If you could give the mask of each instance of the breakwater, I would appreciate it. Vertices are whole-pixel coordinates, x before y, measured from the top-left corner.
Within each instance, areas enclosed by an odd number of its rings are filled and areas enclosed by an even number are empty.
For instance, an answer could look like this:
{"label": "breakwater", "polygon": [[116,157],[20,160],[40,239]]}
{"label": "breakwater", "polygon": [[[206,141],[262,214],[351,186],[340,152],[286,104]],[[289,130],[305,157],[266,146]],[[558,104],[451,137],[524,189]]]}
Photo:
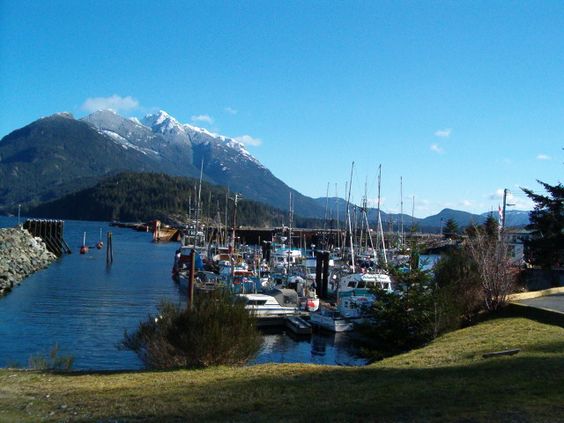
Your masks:
{"label": "breakwater", "polygon": [[56,256],[48,250],[41,238],[32,236],[27,230],[19,228],[2,228],[0,231],[0,296],[6,293],[14,286],[27,276],[37,271],[46,267],[57,258]]}

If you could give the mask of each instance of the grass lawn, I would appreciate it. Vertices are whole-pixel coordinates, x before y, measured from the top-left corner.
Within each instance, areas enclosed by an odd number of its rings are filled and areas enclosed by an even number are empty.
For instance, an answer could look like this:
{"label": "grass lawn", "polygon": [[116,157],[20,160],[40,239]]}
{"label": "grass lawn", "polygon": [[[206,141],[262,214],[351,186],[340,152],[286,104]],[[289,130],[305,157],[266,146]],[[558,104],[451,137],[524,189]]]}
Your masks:
{"label": "grass lawn", "polygon": [[[443,336],[426,347],[361,368],[291,364],[273,364],[239,368],[224,367],[192,371],[53,374],[49,373],[6,369],[0,370],[0,421],[311,421],[371,421],[394,422],[424,421],[481,422],[564,422],[564,329],[521,318],[500,318]],[[482,359],[482,353],[520,347],[521,352],[516,355]]]}

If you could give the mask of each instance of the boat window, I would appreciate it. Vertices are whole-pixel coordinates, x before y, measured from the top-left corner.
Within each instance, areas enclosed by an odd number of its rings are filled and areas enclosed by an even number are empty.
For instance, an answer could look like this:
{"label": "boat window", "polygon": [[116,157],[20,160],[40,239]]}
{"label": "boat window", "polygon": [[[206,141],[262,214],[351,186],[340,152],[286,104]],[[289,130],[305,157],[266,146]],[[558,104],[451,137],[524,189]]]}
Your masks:
{"label": "boat window", "polygon": [[264,305],[266,304],[266,300],[252,300],[250,298],[247,302],[247,305],[251,305],[256,306]]}
{"label": "boat window", "polygon": [[349,281],[348,286],[350,288],[355,288],[355,281]]}
{"label": "boat window", "polygon": [[358,283],[357,288],[366,288],[366,282],[362,280],[361,279]]}

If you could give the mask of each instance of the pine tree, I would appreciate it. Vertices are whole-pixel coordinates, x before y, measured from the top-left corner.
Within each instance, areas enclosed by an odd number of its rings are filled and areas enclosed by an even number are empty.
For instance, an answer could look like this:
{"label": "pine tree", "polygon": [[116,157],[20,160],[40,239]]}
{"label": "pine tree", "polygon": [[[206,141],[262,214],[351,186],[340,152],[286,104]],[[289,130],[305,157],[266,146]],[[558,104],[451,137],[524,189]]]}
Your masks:
{"label": "pine tree", "polygon": [[546,269],[563,266],[564,262],[564,187],[561,182],[556,185],[550,185],[538,180],[549,195],[535,194],[531,189],[521,188],[535,203],[534,210],[530,212],[529,217],[530,223],[526,228],[532,231],[531,238],[525,241],[526,254],[526,258],[531,264],[539,266]]}
{"label": "pine tree", "polygon": [[446,222],[444,227],[443,229],[443,233],[444,237],[449,238],[455,238],[459,232],[459,229],[457,224],[455,220],[451,218],[449,218]]}

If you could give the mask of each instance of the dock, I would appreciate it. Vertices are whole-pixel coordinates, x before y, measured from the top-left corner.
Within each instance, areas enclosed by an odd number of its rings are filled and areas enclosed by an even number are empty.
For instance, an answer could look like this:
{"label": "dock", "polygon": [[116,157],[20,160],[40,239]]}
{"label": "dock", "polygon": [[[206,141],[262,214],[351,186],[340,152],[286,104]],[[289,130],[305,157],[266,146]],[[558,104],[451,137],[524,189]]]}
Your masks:
{"label": "dock", "polygon": [[274,328],[278,327],[281,328],[285,328],[297,335],[310,335],[312,332],[312,325],[304,318],[309,317],[309,313],[305,312],[300,312],[295,314],[282,316],[265,316],[257,317],[257,326],[259,329]]}

